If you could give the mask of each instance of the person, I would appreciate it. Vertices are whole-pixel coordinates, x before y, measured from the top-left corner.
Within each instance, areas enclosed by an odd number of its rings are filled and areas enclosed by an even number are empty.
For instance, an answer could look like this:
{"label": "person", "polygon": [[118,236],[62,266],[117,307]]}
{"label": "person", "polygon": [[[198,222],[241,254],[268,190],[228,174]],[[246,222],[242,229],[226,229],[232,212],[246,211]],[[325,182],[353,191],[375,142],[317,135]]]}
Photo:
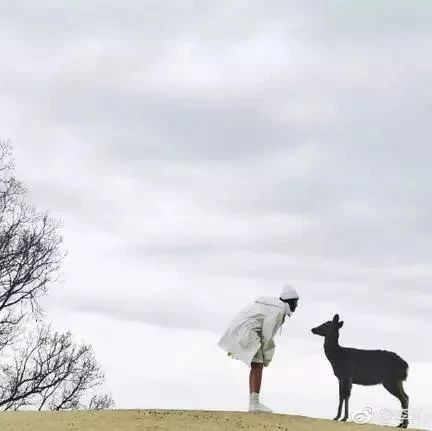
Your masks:
{"label": "person", "polygon": [[234,319],[218,343],[219,347],[226,351],[231,358],[240,360],[250,367],[249,382],[249,391],[250,395],[249,412],[265,412],[272,413],[271,409],[260,403],[259,395],[262,381],[263,367],[268,367],[273,358],[275,350],[274,337],[285,321],[287,316],[291,317],[297,308],[299,296],[295,288],[289,285],[284,285],[279,298],[273,297],[260,297],[251,305],[241,311]]}

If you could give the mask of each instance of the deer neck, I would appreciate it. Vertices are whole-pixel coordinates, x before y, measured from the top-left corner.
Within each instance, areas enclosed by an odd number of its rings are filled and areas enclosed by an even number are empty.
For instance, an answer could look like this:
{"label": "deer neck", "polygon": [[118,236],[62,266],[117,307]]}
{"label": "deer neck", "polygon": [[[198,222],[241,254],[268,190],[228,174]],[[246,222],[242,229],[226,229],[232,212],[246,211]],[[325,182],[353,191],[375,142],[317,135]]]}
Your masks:
{"label": "deer neck", "polygon": [[330,359],[334,358],[337,355],[341,348],[339,344],[339,334],[325,337],[324,345],[324,349],[327,357]]}

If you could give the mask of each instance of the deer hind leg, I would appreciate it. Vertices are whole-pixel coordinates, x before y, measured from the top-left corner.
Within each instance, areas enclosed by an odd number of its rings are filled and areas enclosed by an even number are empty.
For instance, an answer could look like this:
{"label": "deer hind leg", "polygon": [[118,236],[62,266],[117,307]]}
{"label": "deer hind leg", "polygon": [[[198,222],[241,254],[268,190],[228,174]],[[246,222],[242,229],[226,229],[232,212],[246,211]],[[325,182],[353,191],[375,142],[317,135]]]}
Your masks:
{"label": "deer hind leg", "polygon": [[403,385],[403,381],[399,380],[394,380],[390,381],[387,381],[382,384],[387,390],[389,392],[399,400],[401,404],[402,410],[401,422],[397,427],[403,428],[407,428],[409,423],[408,414],[409,402],[409,398],[404,390]]}
{"label": "deer hind leg", "polygon": [[399,381],[398,384],[399,390],[402,397],[401,404],[402,410],[401,423],[399,426],[402,428],[407,428],[409,423],[409,416],[408,412],[409,408],[409,397],[406,393],[403,386],[403,381]]}

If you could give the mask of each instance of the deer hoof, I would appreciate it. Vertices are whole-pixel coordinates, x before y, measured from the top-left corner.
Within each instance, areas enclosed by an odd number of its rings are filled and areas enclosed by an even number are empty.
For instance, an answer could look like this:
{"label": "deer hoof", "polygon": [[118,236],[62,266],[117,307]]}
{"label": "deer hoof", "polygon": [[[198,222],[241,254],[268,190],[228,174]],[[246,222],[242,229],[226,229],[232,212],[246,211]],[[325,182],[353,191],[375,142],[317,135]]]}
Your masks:
{"label": "deer hoof", "polygon": [[348,417],[343,417],[345,418],[341,418],[343,419],[340,421],[345,422],[348,420]]}

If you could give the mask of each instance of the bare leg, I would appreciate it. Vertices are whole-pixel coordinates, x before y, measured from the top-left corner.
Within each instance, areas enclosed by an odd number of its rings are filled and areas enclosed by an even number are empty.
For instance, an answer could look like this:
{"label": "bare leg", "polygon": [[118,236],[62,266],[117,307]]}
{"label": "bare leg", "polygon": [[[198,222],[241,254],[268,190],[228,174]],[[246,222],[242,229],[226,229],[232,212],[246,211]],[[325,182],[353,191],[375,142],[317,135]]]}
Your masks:
{"label": "bare leg", "polygon": [[263,364],[259,363],[254,363],[254,361],[251,365],[249,380],[249,385],[250,393],[260,393],[262,378]]}
{"label": "bare leg", "polygon": [[343,384],[341,380],[339,380],[339,403],[337,415],[333,420],[337,421],[340,419],[342,411],[343,401],[344,401],[343,394]]}

